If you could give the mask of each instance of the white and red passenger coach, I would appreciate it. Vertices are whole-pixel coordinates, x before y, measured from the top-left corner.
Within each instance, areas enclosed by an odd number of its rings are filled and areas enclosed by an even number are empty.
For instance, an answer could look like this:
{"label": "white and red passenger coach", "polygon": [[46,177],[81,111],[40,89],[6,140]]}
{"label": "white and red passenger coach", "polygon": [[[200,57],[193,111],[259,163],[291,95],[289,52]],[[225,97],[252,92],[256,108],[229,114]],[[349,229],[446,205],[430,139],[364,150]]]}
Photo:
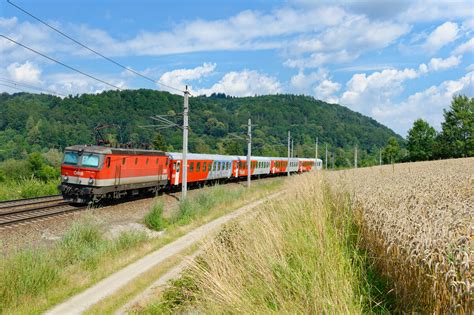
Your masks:
{"label": "white and red passenger coach", "polygon": [[[182,183],[182,153],[171,153],[155,150],[129,149],[82,145],[77,145],[65,148],[63,164],[61,166],[61,184],[59,188],[65,200],[76,203],[87,203],[107,199],[116,199],[128,195],[136,195],[148,193],[156,193],[163,189],[179,188]],[[189,153],[187,157],[187,182],[191,185],[203,185],[210,182],[220,182],[232,179],[246,178],[248,173],[247,160],[246,156],[236,156],[209,154],[197,154]],[[250,163],[251,176],[260,177],[284,175],[288,173],[301,173],[321,168],[323,162],[319,159],[272,157],[262,157],[252,156]]]}

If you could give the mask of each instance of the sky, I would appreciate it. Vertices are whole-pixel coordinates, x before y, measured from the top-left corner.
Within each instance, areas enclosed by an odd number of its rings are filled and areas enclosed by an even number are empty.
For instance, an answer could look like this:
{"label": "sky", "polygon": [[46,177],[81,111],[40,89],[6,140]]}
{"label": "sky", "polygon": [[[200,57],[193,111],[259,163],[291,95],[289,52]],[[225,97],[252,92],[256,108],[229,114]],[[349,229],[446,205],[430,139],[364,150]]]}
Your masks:
{"label": "sky", "polygon": [[[10,0],[14,3],[100,53],[157,81],[182,91],[187,84],[193,95],[224,93],[234,96],[247,96],[286,93],[310,95],[326,102],[339,104],[373,118],[405,137],[415,120],[421,117],[440,131],[444,108],[448,109],[453,95],[464,94],[474,98],[474,1],[468,1],[323,1],[299,0],[277,1],[262,0],[218,1],[169,1],[133,0],[114,1]],[[92,53],[63,37],[11,5],[5,0],[0,0],[0,34],[122,89],[146,88],[179,92],[135,75]],[[0,37],[0,92],[36,91],[33,87],[63,95],[101,92],[112,87],[66,68]]]}

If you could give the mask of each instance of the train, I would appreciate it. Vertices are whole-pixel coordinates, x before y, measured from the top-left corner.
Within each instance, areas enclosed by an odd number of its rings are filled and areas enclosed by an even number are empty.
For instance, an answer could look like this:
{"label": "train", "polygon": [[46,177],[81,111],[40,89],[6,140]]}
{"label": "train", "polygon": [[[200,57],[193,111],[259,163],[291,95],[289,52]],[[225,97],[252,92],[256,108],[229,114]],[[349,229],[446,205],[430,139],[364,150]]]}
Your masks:
{"label": "train", "polygon": [[[63,160],[61,166],[61,183],[58,187],[62,194],[65,201],[77,204],[84,204],[98,202],[103,200],[118,199],[128,196],[135,196],[147,194],[157,194],[161,191],[167,190],[174,191],[181,189],[182,181],[182,154],[155,150],[119,148],[91,145],[73,145],[65,148]],[[188,186],[203,186],[207,184],[246,178],[248,174],[247,157],[228,155],[187,153],[187,180]],[[250,167],[251,176],[255,178],[284,175],[288,173],[301,173],[322,169],[322,160],[310,158],[264,157],[258,156],[251,156]]]}

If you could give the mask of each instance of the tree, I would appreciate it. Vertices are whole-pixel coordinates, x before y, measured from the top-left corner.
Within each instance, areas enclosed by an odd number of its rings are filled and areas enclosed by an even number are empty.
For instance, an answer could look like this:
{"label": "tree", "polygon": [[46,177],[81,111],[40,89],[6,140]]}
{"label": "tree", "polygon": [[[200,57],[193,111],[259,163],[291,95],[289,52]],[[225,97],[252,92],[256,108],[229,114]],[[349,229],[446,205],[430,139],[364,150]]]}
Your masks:
{"label": "tree", "polygon": [[436,132],[434,128],[430,126],[427,122],[421,119],[417,119],[414,123],[413,127],[409,130],[407,138],[407,148],[409,152],[409,159],[412,161],[417,161],[428,160],[433,158],[433,153],[435,142]]}
{"label": "tree", "polygon": [[439,140],[440,157],[463,157],[474,156],[474,98],[470,98],[461,95],[459,96],[454,96],[449,110],[444,110],[444,116],[445,120],[442,124],[442,131]]}
{"label": "tree", "polygon": [[164,137],[160,134],[162,133],[157,133],[152,142],[153,149],[158,150],[166,150],[167,146]]}
{"label": "tree", "polygon": [[400,146],[396,138],[394,137],[390,137],[387,145],[384,149],[383,152],[384,158],[387,162],[392,163],[396,162],[398,160],[400,153]]}

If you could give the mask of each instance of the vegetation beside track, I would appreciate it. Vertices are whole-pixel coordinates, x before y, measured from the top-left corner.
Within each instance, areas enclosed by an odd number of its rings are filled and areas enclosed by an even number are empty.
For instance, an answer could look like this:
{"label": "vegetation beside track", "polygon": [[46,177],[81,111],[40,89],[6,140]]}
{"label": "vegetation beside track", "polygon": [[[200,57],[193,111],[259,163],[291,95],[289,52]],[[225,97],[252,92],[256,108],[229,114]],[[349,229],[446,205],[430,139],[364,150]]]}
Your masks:
{"label": "vegetation beside track", "polygon": [[[252,190],[248,192],[240,186],[234,189],[240,193],[232,193],[230,188],[217,186],[207,188],[190,195],[189,199],[190,205],[184,204],[179,205],[177,212],[167,211],[169,224],[164,235],[150,240],[145,233],[137,232],[123,232],[119,237],[112,240],[105,237],[103,231],[99,229],[98,218],[90,217],[81,222],[75,224],[56,244],[49,248],[43,247],[26,249],[11,254],[0,261],[0,313],[27,313],[32,314],[41,313],[50,307],[92,285],[106,276],[122,268],[128,264],[165,245],[195,228],[213,219],[237,208],[250,201],[258,199],[280,188],[284,178],[279,178],[268,181],[254,181]],[[209,206],[206,210],[194,208],[189,208],[194,202],[202,207]],[[195,214],[190,214],[191,209],[198,210]]]}
{"label": "vegetation beside track", "polygon": [[283,200],[274,201],[267,205],[261,206],[254,219],[237,221],[223,229],[183,275],[172,283],[154,303],[136,312],[146,314],[177,313],[183,312],[225,313],[231,310],[236,313],[345,313],[382,312],[391,310],[387,281],[379,277],[371,267],[366,253],[359,249],[360,238],[349,195],[343,191],[331,191],[319,172],[292,178],[288,185],[288,193]]}

